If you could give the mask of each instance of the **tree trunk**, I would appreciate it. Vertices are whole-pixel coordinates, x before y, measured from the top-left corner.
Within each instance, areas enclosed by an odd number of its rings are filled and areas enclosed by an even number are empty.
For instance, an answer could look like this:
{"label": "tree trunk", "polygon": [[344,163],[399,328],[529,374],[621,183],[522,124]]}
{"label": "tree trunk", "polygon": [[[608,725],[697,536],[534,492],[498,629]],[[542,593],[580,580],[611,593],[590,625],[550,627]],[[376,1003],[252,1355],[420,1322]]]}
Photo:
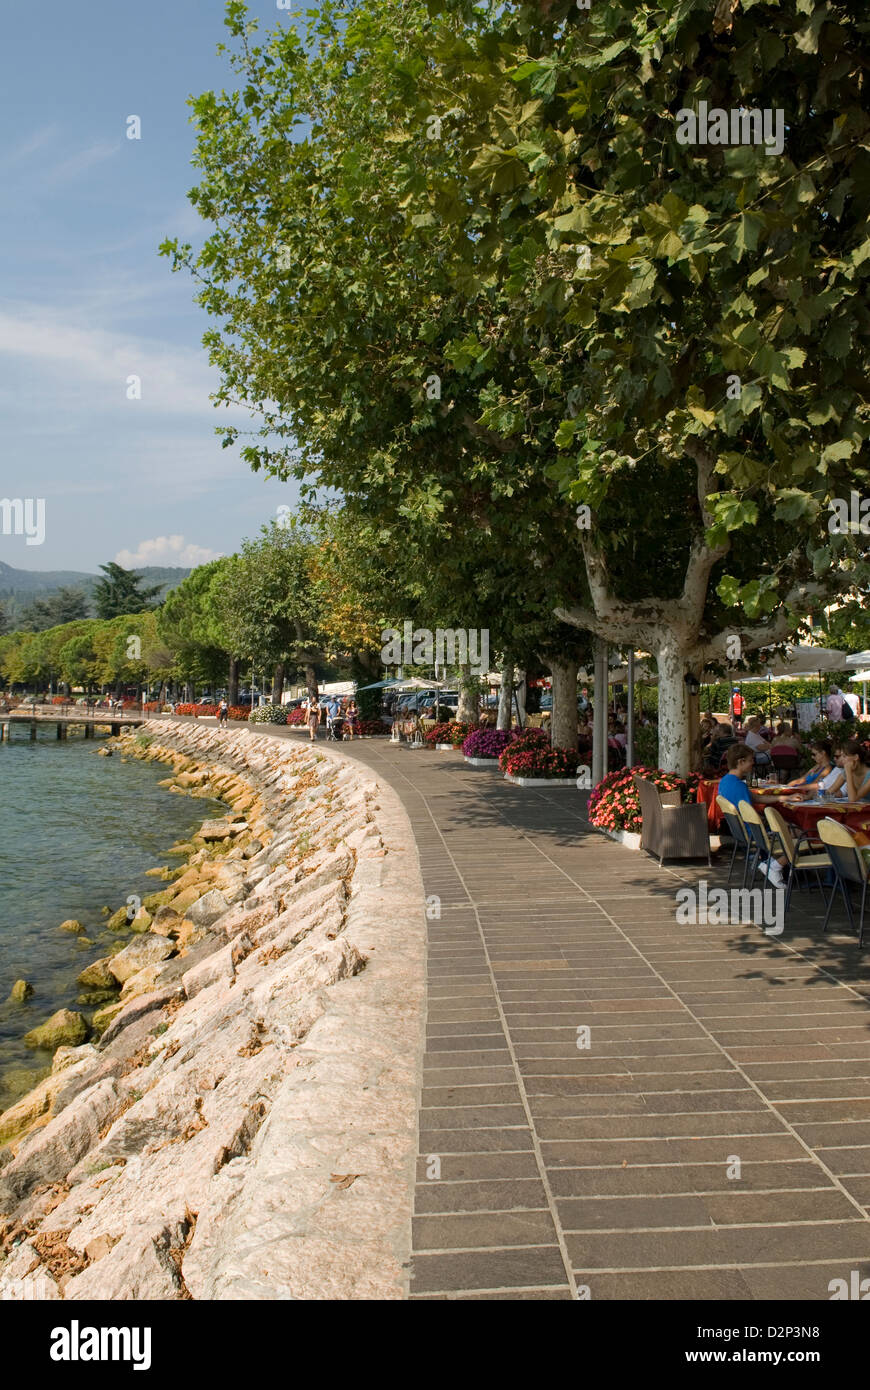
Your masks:
{"label": "tree trunk", "polygon": [[597,637],[593,639],[594,665],[593,736],[592,779],[594,786],[608,774],[607,714],[608,677],[609,673],[609,649],[606,641]]}
{"label": "tree trunk", "polygon": [[515,689],[516,703],[518,715],[518,722],[521,727],[525,727],[526,716],[525,712],[526,698],[526,674],[524,668],[516,672]]}
{"label": "tree trunk", "polygon": [[283,691],[285,667],[283,663],[278,663],[275,667],[273,673],[271,697],[271,703],[274,705],[280,705]]}
{"label": "tree trunk", "polygon": [[236,657],[229,657],[227,684],[228,696],[228,704],[231,706],[237,706],[239,702],[239,663]]}
{"label": "tree trunk", "polygon": [[470,663],[463,663],[460,667],[460,692],[457,713],[457,722],[473,725],[477,725],[479,714],[479,687],[477,678],[472,676]]}
{"label": "tree trunk", "polygon": [[691,770],[693,761],[690,707],[690,697],[685,682],[688,666],[686,651],[671,637],[664,640],[656,652],[659,681],[659,763],[664,770],[687,776]]}
{"label": "tree trunk", "polygon": [[511,730],[511,714],[514,668],[512,663],[504,663],[501,668],[501,683],[499,697],[497,720],[497,730]]}
{"label": "tree trunk", "polygon": [[314,700],[318,699],[318,685],[315,667],[312,663],[307,663],[304,668],[305,672],[306,687],[309,699]]}
{"label": "tree trunk", "polygon": [[578,746],[577,692],[577,678],[579,663],[571,659],[556,660],[550,659],[552,685],[551,747],[576,750]]}

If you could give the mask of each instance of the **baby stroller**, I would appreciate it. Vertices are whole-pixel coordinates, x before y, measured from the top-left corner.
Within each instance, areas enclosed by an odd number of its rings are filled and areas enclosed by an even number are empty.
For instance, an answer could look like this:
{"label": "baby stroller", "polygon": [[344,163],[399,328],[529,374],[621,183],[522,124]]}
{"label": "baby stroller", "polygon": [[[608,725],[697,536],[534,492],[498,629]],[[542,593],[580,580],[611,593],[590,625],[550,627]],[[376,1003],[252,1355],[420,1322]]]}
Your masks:
{"label": "baby stroller", "polygon": [[334,741],[341,741],[344,735],[343,733],[344,719],[342,715],[336,714],[335,716],[328,719],[328,739]]}

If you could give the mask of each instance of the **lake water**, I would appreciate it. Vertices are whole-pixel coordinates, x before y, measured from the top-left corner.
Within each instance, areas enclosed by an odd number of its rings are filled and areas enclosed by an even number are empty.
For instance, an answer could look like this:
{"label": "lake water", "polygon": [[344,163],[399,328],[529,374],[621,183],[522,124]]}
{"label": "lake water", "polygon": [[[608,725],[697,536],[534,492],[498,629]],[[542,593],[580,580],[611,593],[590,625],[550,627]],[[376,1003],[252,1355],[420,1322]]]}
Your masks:
{"label": "lake water", "polygon": [[[218,812],[217,802],[177,795],[157,785],[171,771],[166,765],[98,756],[101,740],[85,742],[80,735],[58,743],[53,726],[39,731],[37,742],[29,742],[29,726],[13,728],[11,741],[0,747],[0,1111],[29,1089],[50,1065],[51,1055],[23,1047],[22,1036],[61,1007],[77,1009],[89,1017],[93,1009],[79,1004],[76,976],[120,938],[106,930],[102,906],[118,909],[132,893],[142,897],[167,885],[144,873],[159,864],[180,865],[180,857],[165,854],[175,839],[187,839],[205,818]],[[34,985],[34,996],[21,1005],[8,999],[15,980],[26,979]],[[83,922],[91,946],[82,945],[76,936],[57,929],[69,917]]]}

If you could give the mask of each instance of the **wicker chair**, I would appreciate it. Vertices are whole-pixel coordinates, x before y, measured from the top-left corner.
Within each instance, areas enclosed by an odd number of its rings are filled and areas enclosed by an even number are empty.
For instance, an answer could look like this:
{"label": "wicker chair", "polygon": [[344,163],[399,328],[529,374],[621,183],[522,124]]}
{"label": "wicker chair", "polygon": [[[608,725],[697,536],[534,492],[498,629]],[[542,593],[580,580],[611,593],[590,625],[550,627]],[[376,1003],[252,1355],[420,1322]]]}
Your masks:
{"label": "wicker chair", "polygon": [[658,855],[660,867],[666,858],[682,858],[705,857],[710,865],[710,849],[706,806],[702,804],[682,804],[679,791],[661,793],[655,784],[644,778],[634,776],[632,780],[637,788],[641,804],[642,826],[642,848],[654,855]]}

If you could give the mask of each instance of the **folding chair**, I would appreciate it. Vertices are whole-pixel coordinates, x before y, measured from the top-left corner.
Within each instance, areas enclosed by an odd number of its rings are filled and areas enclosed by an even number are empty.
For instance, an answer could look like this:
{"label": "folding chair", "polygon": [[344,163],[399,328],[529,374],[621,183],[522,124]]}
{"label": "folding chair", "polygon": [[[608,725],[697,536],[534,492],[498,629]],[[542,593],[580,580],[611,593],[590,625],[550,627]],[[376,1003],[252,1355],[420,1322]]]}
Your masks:
{"label": "folding chair", "polygon": [[854,916],[848,887],[852,883],[861,884],[858,948],[863,945],[864,920],[868,881],[868,863],[851,830],[832,818],[826,817],[819,822],[818,832],[827,850],[835,880],[832,889],[822,930],[827,928],[835,896],[839,888],[845,905],[850,926],[854,928]]}
{"label": "folding chair", "polygon": [[739,815],[737,807],[729,799],[717,794],[716,801],[733,840],[733,849],[729,867],[728,882],[730,882],[735,863],[738,853],[742,851],[744,859],[742,886],[746,887],[746,880],[752,848],[752,843],[745,825]]}
{"label": "folding chair", "polygon": [[754,806],[746,801],[741,801],[737,807],[737,812],[743,823],[751,842],[749,854],[750,862],[749,881],[751,885],[763,859],[774,860],[774,848],[767,831],[766,824]]}
{"label": "folding chair", "polygon": [[765,818],[772,835],[772,845],[775,849],[778,844],[786,858],[788,865],[785,905],[785,911],[788,911],[794,882],[797,881],[800,888],[799,873],[806,871],[815,873],[820,892],[824,892],[821,871],[831,868],[831,862],[826,852],[814,852],[808,840],[802,835],[796,838],[779,810],[774,807],[765,807]]}

